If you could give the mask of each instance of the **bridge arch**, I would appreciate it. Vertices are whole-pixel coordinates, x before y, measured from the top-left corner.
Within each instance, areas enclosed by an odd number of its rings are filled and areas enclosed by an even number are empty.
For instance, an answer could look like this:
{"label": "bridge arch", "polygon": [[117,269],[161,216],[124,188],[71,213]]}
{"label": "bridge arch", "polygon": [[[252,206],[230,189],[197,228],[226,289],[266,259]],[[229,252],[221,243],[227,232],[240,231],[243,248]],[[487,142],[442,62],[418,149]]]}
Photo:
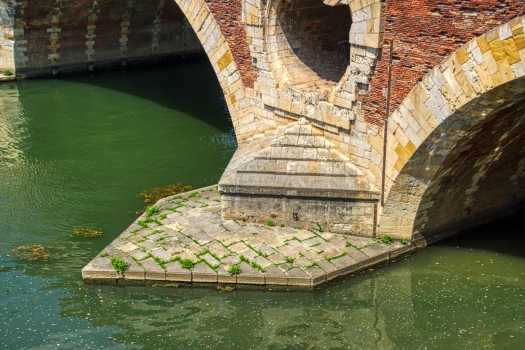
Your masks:
{"label": "bridge arch", "polygon": [[475,226],[517,209],[525,199],[524,183],[525,151],[525,41],[524,33],[525,17],[521,16],[474,39],[450,55],[432,70],[413,88],[390,118],[387,125],[387,138],[385,200],[379,221],[378,235],[384,234],[431,243],[465,228]]}

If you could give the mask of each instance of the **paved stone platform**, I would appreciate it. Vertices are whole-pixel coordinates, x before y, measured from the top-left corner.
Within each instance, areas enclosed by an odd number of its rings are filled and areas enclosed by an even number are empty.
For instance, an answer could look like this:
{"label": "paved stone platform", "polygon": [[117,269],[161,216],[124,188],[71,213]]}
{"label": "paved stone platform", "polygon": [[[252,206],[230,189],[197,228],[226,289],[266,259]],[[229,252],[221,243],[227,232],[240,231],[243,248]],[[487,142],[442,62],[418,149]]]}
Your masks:
{"label": "paved stone platform", "polygon": [[[343,275],[357,272],[388,261],[417,248],[413,245],[404,245],[397,241],[388,245],[372,238],[339,234],[291,227],[273,226],[225,220],[221,218],[220,196],[216,185],[165,198],[156,203],[163,210],[157,215],[152,215],[149,223],[146,214],[142,215],[86,266],[81,270],[85,282],[112,283],[125,280],[138,282],[159,281],[272,285],[314,286]],[[129,269],[123,273],[115,271],[110,261],[110,257],[122,257],[129,265]],[[240,266],[240,273],[231,275],[228,271],[232,265]],[[188,259],[195,263],[192,268],[183,268],[181,262]]]}

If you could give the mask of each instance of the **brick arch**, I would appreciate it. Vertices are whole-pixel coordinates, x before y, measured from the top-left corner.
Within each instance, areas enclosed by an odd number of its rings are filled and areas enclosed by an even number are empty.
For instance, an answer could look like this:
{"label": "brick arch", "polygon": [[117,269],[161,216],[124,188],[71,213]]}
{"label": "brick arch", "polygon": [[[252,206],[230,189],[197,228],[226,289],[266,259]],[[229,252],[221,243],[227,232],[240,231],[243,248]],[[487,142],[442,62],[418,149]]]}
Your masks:
{"label": "brick arch", "polygon": [[[486,165],[501,157],[502,149],[515,149],[514,166],[517,173],[508,176],[507,182],[517,185],[521,178],[519,153],[516,144],[525,130],[520,128],[525,117],[525,101],[522,96],[525,92],[525,15],[502,25],[472,40],[449,56],[429,72],[410,92],[389,119],[387,126],[387,138],[388,142],[386,160],[385,202],[379,220],[378,235],[389,234],[397,237],[420,238],[429,243],[449,234],[456,232],[462,227],[475,225],[480,219],[473,217],[473,204],[477,199],[480,179],[488,174]],[[449,198],[439,198],[440,205],[455,209],[448,213],[456,221],[441,216],[442,223],[429,224],[429,213],[436,209],[436,194],[448,190]],[[508,209],[510,203],[517,203],[521,194],[514,191],[512,202],[502,198],[492,205]],[[474,150],[484,147],[485,151],[478,154]],[[474,158],[480,162],[471,162]],[[493,215],[486,211],[484,215]],[[491,203],[484,203],[489,208]]]}

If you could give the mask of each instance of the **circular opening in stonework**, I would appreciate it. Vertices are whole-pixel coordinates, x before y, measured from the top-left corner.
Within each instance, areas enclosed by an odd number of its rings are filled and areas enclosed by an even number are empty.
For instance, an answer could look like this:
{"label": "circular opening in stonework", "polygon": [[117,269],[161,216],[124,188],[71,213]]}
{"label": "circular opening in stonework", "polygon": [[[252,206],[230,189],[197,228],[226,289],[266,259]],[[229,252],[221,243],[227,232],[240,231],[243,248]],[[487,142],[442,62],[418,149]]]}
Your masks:
{"label": "circular opening in stonework", "polygon": [[352,22],[349,6],[327,6],[320,0],[283,0],[280,5],[279,12],[279,24],[286,38],[291,49],[299,61],[308,67],[312,72],[304,72],[304,66],[285,59],[281,52],[280,57],[292,77],[291,84],[301,84],[311,79],[313,75],[328,82],[337,83],[343,76],[349,63],[350,50],[349,33]]}

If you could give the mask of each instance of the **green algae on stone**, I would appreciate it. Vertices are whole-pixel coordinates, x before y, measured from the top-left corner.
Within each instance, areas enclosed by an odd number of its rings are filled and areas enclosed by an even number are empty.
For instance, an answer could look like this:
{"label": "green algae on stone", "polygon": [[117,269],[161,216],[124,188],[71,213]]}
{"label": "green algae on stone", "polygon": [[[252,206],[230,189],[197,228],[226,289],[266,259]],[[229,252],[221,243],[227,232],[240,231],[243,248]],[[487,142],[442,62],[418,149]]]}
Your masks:
{"label": "green algae on stone", "polygon": [[13,255],[14,255],[22,259],[29,260],[48,259],[50,256],[49,252],[44,246],[35,244],[36,245],[25,246],[21,246],[17,248],[12,251]]}
{"label": "green algae on stone", "polygon": [[76,235],[87,237],[97,237],[101,235],[103,234],[101,233],[103,232],[94,230],[82,228],[74,228],[73,233]]}
{"label": "green algae on stone", "polygon": [[162,198],[181,193],[193,190],[193,188],[191,185],[183,184],[179,182],[174,184],[163,187],[155,187],[145,191],[139,194],[140,197],[144,197],[144,203],[149,203],[135,214],[139,215],[143,214],[151,203],[155,203]]}

